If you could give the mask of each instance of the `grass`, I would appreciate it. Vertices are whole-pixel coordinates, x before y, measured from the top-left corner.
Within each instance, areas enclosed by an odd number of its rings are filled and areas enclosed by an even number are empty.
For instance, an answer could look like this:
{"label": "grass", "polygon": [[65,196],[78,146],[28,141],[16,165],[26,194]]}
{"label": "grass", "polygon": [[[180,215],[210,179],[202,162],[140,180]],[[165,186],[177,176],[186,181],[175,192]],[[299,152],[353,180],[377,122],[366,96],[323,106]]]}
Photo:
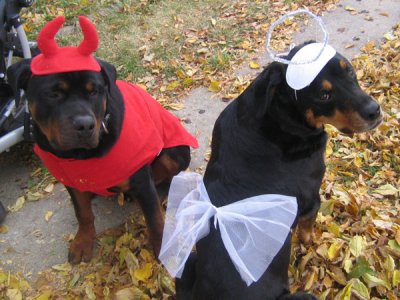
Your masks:
{"label": "grass", "polygon": [[[63,14],[67,20],[65,26],[73,28],[65,31],[58,43],[63,45],[78,44],[81,38],[80,29],[72,26],[76,24],[78,15],[87,15],[97,27],[100,39],[99,47],[96,55],[108,61],[116,66],[122,79],[128,78],[134,81],[147,81],[143,78],[159,74],[157,81],[171,81],[176,80],[176,73],[179,69],[183,69],[181,60],[185,61],[181,56],[187,56],[186,64],[199,66],[207,71],[211,69],[221,71],[229,67],[229,60],[240,58],[243,53],[239,55],[234,51],[235,47],[243,41],[245,36],[252,28],[245,18],[236,20],[236,15],[229,16],[233,4],[220,0],[197,0],[193,1],[185,0],[102,0],[98,1],[86,0],[63,1],[37,0],[28,11],[27,18],[30,39],[36,39],[37,34],[46,22],[58,15]],[[255,18],[265,16],[268,10],[268,5],[263,1],[252,1],[246,7],[249,13],[254,14]],[[189,57],[202,48],[208,48],[206,55],[196,54],[191,62]],[[145,61],[144,56],[153,56],[152,61]],[[189,38],[197,39],[192,43],[188,42]],[[225,12],[228,17],[220,18]]]}

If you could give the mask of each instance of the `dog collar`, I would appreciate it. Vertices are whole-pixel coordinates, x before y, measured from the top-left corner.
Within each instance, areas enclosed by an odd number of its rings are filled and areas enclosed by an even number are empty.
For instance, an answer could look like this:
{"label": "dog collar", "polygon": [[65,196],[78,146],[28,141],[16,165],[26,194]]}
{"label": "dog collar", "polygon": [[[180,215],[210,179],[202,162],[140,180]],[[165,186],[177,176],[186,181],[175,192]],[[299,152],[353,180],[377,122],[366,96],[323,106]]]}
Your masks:
{"label": "dog collar", "polygon": [[45,26],[40,32],[38,36],[38,46],[42,53],[32,59],[31,64],[31,70],[33,75],[46,75],[64,72],[81,71],[93,71],[98,72],[102,69],[99,64],[92,54],[98,48],[98,36],[95,26],[86,17],[82,16],[79,17],[79,21],[83,34],[84,38],[80,45],[76,47],[73,46],[59,47],[55,40],[55,36],[64,23],[65,19],[64,16],[60,16],[47,23]]}
{"label": "dog collar", "polygon": [[159,258],[169,272],[171,276],[181,278],[185,263],[195,243],[209,234],[209,219],[214,216],[214,227],[218,225],[223,243],[236,269],[247,286],[256,281],[262,276],[284,243],[290,231],[297,214],[297,203],[296,198],[282,195],[268,194],[253,197],[220,207],[215,207],[211,202],[200,174],[182,172],[173,178],[169,193],[163,237]]}

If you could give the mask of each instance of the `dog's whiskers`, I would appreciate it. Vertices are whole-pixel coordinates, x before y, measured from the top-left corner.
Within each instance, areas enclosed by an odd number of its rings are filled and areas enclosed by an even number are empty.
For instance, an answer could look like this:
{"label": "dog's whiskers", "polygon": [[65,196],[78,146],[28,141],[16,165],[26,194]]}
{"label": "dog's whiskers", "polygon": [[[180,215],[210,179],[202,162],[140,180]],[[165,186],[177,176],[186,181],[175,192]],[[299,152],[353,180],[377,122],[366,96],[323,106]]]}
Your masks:
{"label": "dog's whiskers", "polygon": [[110,115],[111,114],[107,113],[104,118],[104,119],[101,124],[105,133],[108,134],[109,134],[109,132],[107,128],[108,122],[110,118]]}

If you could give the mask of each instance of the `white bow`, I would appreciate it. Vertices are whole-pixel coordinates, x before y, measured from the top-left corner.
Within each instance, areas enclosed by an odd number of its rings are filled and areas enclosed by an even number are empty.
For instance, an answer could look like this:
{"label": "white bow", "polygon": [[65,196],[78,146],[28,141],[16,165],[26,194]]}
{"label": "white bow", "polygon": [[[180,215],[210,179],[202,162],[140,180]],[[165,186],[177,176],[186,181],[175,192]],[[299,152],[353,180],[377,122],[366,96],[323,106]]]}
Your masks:
{"label": "white bow", "polygon": [[257,196],[249,198],[221,207],[215,207],[210,200],[200,174],[194,173],[186,173],[182,172],[173,178],[169,192],[165,226],[159,258],[169,272],[171,276],[180,278],[186,261],[196,242],[209,233],[209,219],[214,216],[214,227],[218,224],[224,245],[234,265],[248,286],[259,279],[266,270],[284,243],[290,230],[297,213],[297,202],[295,197],[271,194]]}

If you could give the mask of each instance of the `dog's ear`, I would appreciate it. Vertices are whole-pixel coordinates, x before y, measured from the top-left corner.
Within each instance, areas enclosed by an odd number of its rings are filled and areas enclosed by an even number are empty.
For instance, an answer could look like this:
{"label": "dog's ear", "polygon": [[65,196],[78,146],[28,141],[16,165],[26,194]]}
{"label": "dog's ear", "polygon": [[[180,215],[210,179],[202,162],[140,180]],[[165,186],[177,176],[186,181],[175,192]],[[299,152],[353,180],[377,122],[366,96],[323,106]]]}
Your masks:
{"label": "dog's ear", "polygon": [[97,60],[101,67],[101,72],[105,80],[107,85],[109,88],[114,85],[115,82],[117,78],[117,72],[115,67],[109,63],[99,59],[97,59]]}
{"label": "dog's ear", "polygon": [[259,102],[257,106],[256,118],[259,119],[263,117],[267,111],[271,103],[275,93],[277,86],[284,80],[285,68],[283,64],[277,62],[273,62],[263,71],[263,75],[262,79],[265,83],[262,86],[262,91],[260,88],[257,92],[256,98]]}
{"label": "dog's ear", "polygon": [[29,80],[32,75],[30,67],[31,59],[25,59],[10,66],[7,70],[7,79],[12,89],[15,96],[16,104],[18,105],[20,98],[20,90],[22,89],[26,91],[28,84]]}

